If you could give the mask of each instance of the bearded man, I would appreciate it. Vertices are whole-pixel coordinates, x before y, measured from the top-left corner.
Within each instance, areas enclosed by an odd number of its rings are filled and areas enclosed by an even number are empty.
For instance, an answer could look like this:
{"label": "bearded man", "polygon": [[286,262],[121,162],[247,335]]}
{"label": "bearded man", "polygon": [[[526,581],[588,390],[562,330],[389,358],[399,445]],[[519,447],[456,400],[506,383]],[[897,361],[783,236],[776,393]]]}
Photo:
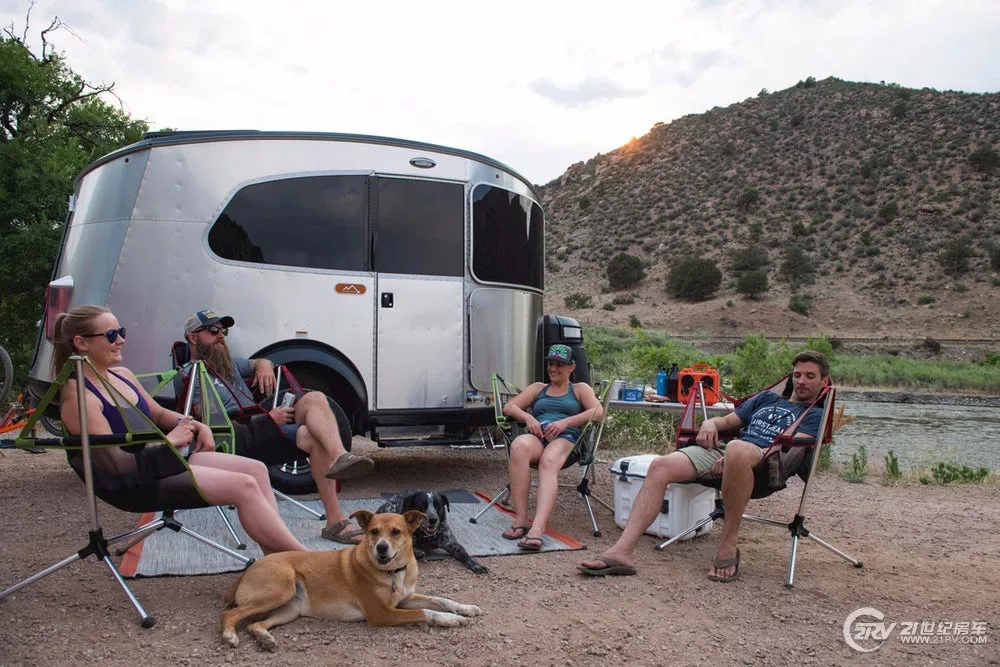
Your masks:
{"label": "bearded man", "polygon": [[[324,394],[314,390],[300,397],[293,407],[277,407],[242,423],[234,421],[237,454],[273,465],[295,458],[297,448],[308,455],[313,478],[326,511],[327,523],[321,533],[324,538],[343,544],[358,544],[363,534],[341,510],[337,496],[336,481],[358,477],[372,472],[374,465],[372,459],[348,453],[340,437],[337,421]],[[232,355],[226,341],[229,330],[235,323],[234,318],[209,309],[196,312],[186,322],[184,331],[193,361],[202,360],[209,372],[225,408],[230,415],[238,415],[244,407],[254,404],[253,389],[265,395],[272,395],[276,386],[275,365],[266,358],[253,359]],[[196,389],[193,403],[198,404],[200,392]]]}

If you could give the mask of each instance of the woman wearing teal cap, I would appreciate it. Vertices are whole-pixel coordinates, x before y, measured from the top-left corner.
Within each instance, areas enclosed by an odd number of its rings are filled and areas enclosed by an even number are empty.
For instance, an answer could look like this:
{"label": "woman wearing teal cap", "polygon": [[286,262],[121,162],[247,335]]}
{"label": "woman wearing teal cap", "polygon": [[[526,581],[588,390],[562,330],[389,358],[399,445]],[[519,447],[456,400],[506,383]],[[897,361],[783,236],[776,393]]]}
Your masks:
{"label": "woman wearing teal cap", "polygon": [[[535,382],[508,401],[502,409],[505,415],[525,424],[528,432],[516,437],[510,447],[508,475],[515,516],[513,525],[502,534],[505,539],[519,540],[518,546],[523,550],[536,551],[541,549],[544,530],[555,504],[558,488],[558,474],[574,448],[582,429],[591,419],[600,420],[603,416],[603,409],[592,388],[585,383],[570,381],[575,365],[572,348],[558,343],[550,347],[546,359],[549,383]],[[529,518],[530,469],[533,465],[538,468],[538,486],[534,521]]]}

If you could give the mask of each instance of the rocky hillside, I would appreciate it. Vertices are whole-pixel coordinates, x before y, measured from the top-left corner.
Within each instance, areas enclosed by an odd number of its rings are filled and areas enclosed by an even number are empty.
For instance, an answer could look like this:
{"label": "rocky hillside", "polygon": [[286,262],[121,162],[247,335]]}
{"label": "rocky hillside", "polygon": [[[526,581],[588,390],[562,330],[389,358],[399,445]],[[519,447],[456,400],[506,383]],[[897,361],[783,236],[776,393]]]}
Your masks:
{"label": "rocky hillside", "polygon": [[[683,334],[740,334],[760,331],[770,334],[963,338],[993,338],[1000,327],[1000,155],[1000,94],[973,94],[809,78],[793,87],[655,126],[623,147],[571,166],[561,177],[541,187],[547,218],[547,310],[577,317],[586,324],[640,325]],[[688,256],[711,258],[723,273],[722,285],[713,298],[699,302],[679,301],[667,293],[671,268]],[[646,278],[626,290],[611,291],[606,273],[609,260],[619,252],[636,256],[646,264]],[[754,267],[766,272],[770,289],[752,298],[736,293],[739,273]],[[806,295],[807,315],[789,309],[792,294]],[[590,301],[590,308],[569,308],[565,299],[573,294],[577,303]]]}

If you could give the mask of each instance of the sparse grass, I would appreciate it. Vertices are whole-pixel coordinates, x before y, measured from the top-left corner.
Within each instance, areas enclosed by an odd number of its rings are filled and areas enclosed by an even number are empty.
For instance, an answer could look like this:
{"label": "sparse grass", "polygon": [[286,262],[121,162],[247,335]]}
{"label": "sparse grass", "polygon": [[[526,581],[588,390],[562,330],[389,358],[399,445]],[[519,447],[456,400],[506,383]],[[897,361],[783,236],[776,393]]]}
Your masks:
{"label": "sparse grass", "polygon": [[847,481],[854,483],[860,483],[864,482],[868,474],[868,456],[867,447],[863,444],[858,446],[856,452],[852,453],[850,462],[842,474],[843,478]]}
{"label": "sparse grass", "polygon": [[887,484],[893,484],[902,478],[902,474],[899,467],[899,461],[893,450],[890,449],[885,457],[885,468],[883,476],[883,482]]}

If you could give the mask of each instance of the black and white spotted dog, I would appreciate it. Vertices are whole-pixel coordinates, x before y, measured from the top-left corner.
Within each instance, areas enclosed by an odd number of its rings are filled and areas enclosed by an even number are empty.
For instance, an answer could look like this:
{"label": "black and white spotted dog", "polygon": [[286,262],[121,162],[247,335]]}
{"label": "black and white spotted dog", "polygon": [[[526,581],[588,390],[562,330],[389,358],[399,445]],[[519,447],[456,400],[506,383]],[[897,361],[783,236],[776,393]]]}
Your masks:
{"label": "black and white spotted dog", "polygon": [[442,549],[476,574],[488,573],[488,568],[474,560],[467,551],[455,538],[447,522],[447,514],[450,507],[448,499],[442,494],[424,490],[409,490],[392,495],[382,506],[377,509],[375,513],[404,513],[410,510],[418,510],[427,516],[413,536],[414,554],[428,554],[435,549]]}

